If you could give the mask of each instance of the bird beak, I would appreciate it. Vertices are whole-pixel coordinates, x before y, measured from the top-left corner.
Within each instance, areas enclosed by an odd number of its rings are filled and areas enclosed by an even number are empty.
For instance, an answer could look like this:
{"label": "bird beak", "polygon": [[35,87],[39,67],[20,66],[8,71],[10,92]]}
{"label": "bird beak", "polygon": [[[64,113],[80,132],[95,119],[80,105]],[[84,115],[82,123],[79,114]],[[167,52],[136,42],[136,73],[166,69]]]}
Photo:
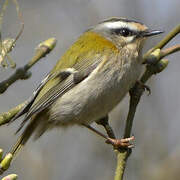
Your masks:
{"label": "bird beak", "polygon": [[144,31],[142,34],[143,37],[148,37],[156,35],[163,33],[164,33],[164,31],[156,30],[146,30],[148,31]]}

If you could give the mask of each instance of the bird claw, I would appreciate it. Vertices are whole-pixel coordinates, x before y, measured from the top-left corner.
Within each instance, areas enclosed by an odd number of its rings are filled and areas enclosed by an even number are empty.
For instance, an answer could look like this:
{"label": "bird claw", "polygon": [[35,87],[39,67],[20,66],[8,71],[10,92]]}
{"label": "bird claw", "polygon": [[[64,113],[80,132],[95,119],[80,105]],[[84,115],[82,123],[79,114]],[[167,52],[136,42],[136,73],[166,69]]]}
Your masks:
{"label": "bird claw", "polygon": [[133,136],[129,137],[131,138],[117,139],[108,138],[106,141],[107,144],[112,144],[115,149],[119,149],[117,148],[124,149],[129,149],[134,148],[134,145],[130,143],[130,142],[134,140],[136,138]]}
{"label": "bird claw", "polygon": [[152,94],[151,93],[151,90],[149,86],[146,85],[140,81],[137,81],[137,82],[142,89],[148,91],[148,95]]}

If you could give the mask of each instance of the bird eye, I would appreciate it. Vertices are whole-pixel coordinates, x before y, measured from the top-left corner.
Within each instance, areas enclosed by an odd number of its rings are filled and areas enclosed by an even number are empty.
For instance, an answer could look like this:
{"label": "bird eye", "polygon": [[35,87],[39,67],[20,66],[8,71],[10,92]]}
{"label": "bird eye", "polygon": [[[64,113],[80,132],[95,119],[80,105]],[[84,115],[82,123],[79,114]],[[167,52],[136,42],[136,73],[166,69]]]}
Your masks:
{"label": "bird eye", "polygon": [[127,36],[131,35],[131,31],[128,31],[130,30],[123,28],[125,29],[122,29],[120,33],[124,36],[126,37]]}
{"label": "bird eye", "polygon": [[115,33],[121,35],[125,37],[130,36],[132,36],[134,34],[133,31],[130,30],[126,28],[123,28],[115,30]]}

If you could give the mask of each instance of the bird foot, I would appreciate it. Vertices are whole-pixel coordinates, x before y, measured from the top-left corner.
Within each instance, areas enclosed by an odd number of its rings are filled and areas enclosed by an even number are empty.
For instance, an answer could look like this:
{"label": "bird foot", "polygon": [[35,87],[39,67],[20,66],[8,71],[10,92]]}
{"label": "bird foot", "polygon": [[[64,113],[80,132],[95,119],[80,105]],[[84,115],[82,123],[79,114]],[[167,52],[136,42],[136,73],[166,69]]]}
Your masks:
{"label": "bird foot", "polygon": [[130,143],[130,142],[134,140],[136,138],[133,136],[129,137],[131,138],[117,139],[108,138],[106,141],[107,144],[112,144],[115,149],[119,149],[117,148],[124,149],[130,149],[134,147],[134,145]]}
{"label": "bird foot", "polygon": [[141,89],[142,87],[142,89],[147,91],[149,96],[151,94],[151,90],[149,86],[146,85],[139,80],[136,82],[138,84]]}

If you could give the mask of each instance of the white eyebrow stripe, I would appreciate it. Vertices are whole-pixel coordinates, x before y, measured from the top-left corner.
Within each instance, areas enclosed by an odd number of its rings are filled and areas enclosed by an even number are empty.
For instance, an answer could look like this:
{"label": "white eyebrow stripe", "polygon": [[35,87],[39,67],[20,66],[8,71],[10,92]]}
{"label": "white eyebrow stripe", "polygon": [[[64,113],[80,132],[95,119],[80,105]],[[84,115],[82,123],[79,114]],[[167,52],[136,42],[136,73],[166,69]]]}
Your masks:
{"label": "white eyebrow stripe", "polygon": [[138,30],[136,26],[133,24],[131,24],[127,22],[122,22],[119,21],[115,22],[106,22],[105,21],[104,26],[110,29],[126,28],[127,28],[133,31],[137,31]]}

